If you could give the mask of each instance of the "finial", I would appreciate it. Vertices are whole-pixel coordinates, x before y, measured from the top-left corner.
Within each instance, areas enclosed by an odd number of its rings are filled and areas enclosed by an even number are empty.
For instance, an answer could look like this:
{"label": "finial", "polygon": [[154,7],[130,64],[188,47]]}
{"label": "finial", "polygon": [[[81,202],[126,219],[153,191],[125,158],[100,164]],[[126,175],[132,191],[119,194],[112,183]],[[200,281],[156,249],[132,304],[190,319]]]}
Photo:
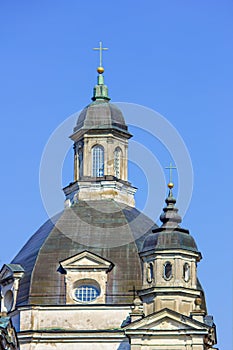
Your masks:
{"label": "finial", "polygon": [[169,181],[168,185],[167,185],[169,189],[172,189],[174,187],[174,183],[170,182]]}
{"label": "finial", "polygon": [[176,167],[172,165],[172,163],[170,163],[170,164],[167,168],[166,166],[165,169],[169,169],[169,180],[168,187],[170,190],[169,196],[170,195],[172,195],[172,190],[174,186],[174,183],[172,181],[172,171],[173,169],[177,169]]}
{"label": "finial", "polygon": [[94,101],[98,100],[102,100],[109,101],[110,99],[108,95],[108,89],[106,85],[104,83],[104,76],[102,75],[104,71],[104,69],[102,65],[102,53],[104,50],[108,50],[108,48],[103,47],[102,42],[101,40],[99,43],[99,47],[97,48],[93,48],[93,50],[95,50],[99,51],[99,66],[97,69],[98,74],[99,74],[97,78],[97,84],[94,88],[94,91],[92,99]]}
{"label": "finial", "polygon": [[103,74],[104,70],[104,68],[100,66],[97,68],[97,72],[100,74]]}
{"label": "finial", "polygon": [[99,74],[103,74],[104,70],[102,63],[103,55],[102,53],[104,53],[102,52],[108,50],[108,48],[104,48],[102,44],[102,41],[99,42],[99,47],[97,48],[93,48],[93,50],[95,50],[99,51],[99,68],[98,66],[97,71]]}
{"label": "finial", "polygon": [[162,227],[167,228],[172,228],[177,227],[180,222],[181,224],[181,218],[178,214],[178,210],[175,206],[176,202],[176,200],[173,196],[172,190],[174,186],[174,185],[172,181],[172,170],[177,168],[170,163],[170,165],[165,169],[169,169],[170,174],[169,175],[169,182],[168,184],[169,192],[168,196],[165,201],[167,205],[163,210],[164,212],[165,213],[161,214],[160,219],[163,223]]}

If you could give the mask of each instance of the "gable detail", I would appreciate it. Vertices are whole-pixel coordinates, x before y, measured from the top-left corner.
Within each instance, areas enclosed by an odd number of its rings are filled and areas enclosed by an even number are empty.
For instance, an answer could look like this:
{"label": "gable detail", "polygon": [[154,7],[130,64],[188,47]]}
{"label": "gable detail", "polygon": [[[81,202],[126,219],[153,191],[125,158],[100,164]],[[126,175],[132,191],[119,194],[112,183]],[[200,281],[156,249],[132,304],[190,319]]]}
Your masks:
{"label": "gable detail", "polygon": [[80,253],[67,259],[60,262],[61,267],[66,271],[66,272],[70,270],[75,270],[94,269],[104,270],[108,272],[112,269],[114,265],[109,261],[97,255],[87,251],[84,251]]}
{"label": "gable detail", "polygon": [[13,310],[14,310],[16,302],[17,296],[20,280],[23,276],[24,274],[24,270],[21,265],[17,264],[4,264],[0,272],[0,279],[1,301],[1,312],[7,312],[7,313]]}
{"label": "gable detail", "polygon": [[161,349],[161,338],[162,340],[164,349],[170,349],[171,346],[174,350],[181,349],[186,349],[186,345],[196,345],[195,349],[202,350],[207,339],[214,344],[216,339],[214,327],[211,327],[206,324],[197,321],[191,318],[168,309],[164,309],[157,312],[132,323],[125,327],[125,334],[129,337],[132,350],[146,349],[149,347],[153,346],[153,349]]}
{"label": "gable detail", "polygon": [[99,256],[88,251],[84,251],[78,254],[60,262],[60,267],[58,271],[64,274],[65,283],[66,289],[66,304],[80,304],[101,303],[105,303],[106,290],[107,280],[107,274],[111,271],[114,266],[113,263]]}

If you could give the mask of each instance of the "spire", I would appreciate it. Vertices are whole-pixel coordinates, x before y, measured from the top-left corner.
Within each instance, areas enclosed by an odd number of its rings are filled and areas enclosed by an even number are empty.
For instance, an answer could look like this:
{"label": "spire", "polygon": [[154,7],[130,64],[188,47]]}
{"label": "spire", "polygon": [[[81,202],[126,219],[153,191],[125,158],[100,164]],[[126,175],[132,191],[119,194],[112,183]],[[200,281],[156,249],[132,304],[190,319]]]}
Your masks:
{"label": "spire", "polygon": [[[163,212],[160,217],[161,222],[163,223],[161,227],[164,228],[174,228],[178,227],[182,220],[179,214],[178,215],[178,210],[175,206],[176,202],[176,200],[173,196],[173,194],[172,190],[174,186],[174,184],[170,181],[168,184],[169,192],[168,196],[165,201],[167,205],[164,209],[163,207]],[[171,167],[170,165],[169,169],[171,169]],[[172,168],[173,170],[174,168],[174,167]]]}
{"label": "spire", "polygon": [[108,89],[106,85],[104,83],[104,75],[103,77],[104,70],[102,62],[103,59],[102,56],[103,51],[108,50],[108,48],[104,48],[101,41],[99,43],[99,47],[97,48],[93,48],[93,50],[98,50],[99,52],[99,65],[97,69],[98,74],[97,79],[97,85],[94,87],[92,100],[94,101],[99,100],[110,100],[109,96],[108,95]]}

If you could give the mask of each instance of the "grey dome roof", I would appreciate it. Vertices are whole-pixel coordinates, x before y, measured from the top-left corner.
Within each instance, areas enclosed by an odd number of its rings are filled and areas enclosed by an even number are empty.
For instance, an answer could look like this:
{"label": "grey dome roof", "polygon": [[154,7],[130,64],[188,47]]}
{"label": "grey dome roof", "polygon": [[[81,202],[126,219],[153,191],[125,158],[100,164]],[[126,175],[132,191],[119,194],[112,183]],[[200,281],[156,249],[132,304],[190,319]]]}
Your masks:
{"label": "grey dome roof", "polygon": [[[129,207],[112,200],[103,200],[86,202],[82,201],[70,208],[66,209],[51,220],[49,220],[33,235],[14,259],[12,263],[21,265],[25,269],[25,274],[20,282],[17,300],[17,305],[34,304],[65,304],[65,289],[64,276],[58,271],[59,262],[86,250],[104,258],[114,264],[114,268],[109,272],[107,288],[107,303],[127,303],[133,301],[133,288],[141,289],[142,276],[140,259],[138,253],[141,249],[145,238],[151,233],[151,227],[157,227],[151,220],[135,208]],[[118,242],[123,243],[120,247]]]}
{"label": "grey dome roof", "polygon": [[122,113],[120,109],[116,106],[103,99],[101,100],[97,100],[93,102],[83,109],[78,118],[76,126],[73,131],[75,132],[81,129],[86,129],[84,130],[93,129],[116,129],[128,133],[128,128],[126,124]]}
{"label": "grey dome roof", "polygon": [[160,217],[162,223],[161,227],[153,229],[153,233],[149,234],[145,240],[143,246],[142,252],[151,251],[149,250],[157,251],[175,249],[179,249],[186,250],[198,253],[201,256],[198,250],[195,242],[192,236],[190,235],[188,230],[181,227],[179,225],[182,221],[182,220],[175,205],[176,204],[176,200],[173,196],[172,190],[173,184],[169,191],[169,194],[165,201],[167,206],[163,208],[163,212]]}
{"label": "grey dome roof", "polygon": [[152,233],[146,238],[144,242],[142,251],[146,251],[151,250],[157,251],[171,249],[182,249],[191,251],[196,252],[198,253],[198,249],[196,244],[193,238],[189,233],[187,230],[177,228],[173,230],[164,230],[158,229],[159,232]]}

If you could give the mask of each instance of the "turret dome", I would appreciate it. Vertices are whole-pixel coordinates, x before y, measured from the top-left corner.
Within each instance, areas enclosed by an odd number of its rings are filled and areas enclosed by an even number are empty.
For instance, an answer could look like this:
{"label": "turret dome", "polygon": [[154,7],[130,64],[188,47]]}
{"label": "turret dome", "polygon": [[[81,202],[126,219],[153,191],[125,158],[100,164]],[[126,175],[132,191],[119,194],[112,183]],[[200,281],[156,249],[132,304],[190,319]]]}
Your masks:
{"label": "turret dome", "polygon": [[142,251],[146,251],[150,250],[157,251],[162,250],[181,249],[196,252],[198,252],[197,246],[193,238],[189,233],[188,230],[180,229],[172,230],[166,231],[168,230],[162,230],[159,228],[159,232],[154,232],[149,235],[145,240]]}
{"label": "turret dome", "polygon": [[191,251],[199,254],[200,258],[201,257],[196,244],[194,238],[190,235],[189,230],[183,228],[179,225],[182,221],[181,217],[178,213],[178,209],[175,205],[177,200],[173,197],[172,188],[174,187],[169,184],[168,187],[170,188],[168,196],[165,201],[167,206],[163,209],[163,212],[160,217],[162,223],[161,227],[155,228],[151,234],[146,238],[144,242],[142,251],[145,252],[151,250],[155,251],[166,250],[175,250],[179,249]]}
{"label": "turret dome", "polygon": [[113,104],[108,102],[108,100],[102,99],[98,99],[90,104],[82,110],[78,118],[77,123],[74,129],[74,133],[75,132],[81,129],[85,130],[94,129],[114,129],[128,133],[128,128],[125,122],[124,116],[121,111],[117,106]]}

